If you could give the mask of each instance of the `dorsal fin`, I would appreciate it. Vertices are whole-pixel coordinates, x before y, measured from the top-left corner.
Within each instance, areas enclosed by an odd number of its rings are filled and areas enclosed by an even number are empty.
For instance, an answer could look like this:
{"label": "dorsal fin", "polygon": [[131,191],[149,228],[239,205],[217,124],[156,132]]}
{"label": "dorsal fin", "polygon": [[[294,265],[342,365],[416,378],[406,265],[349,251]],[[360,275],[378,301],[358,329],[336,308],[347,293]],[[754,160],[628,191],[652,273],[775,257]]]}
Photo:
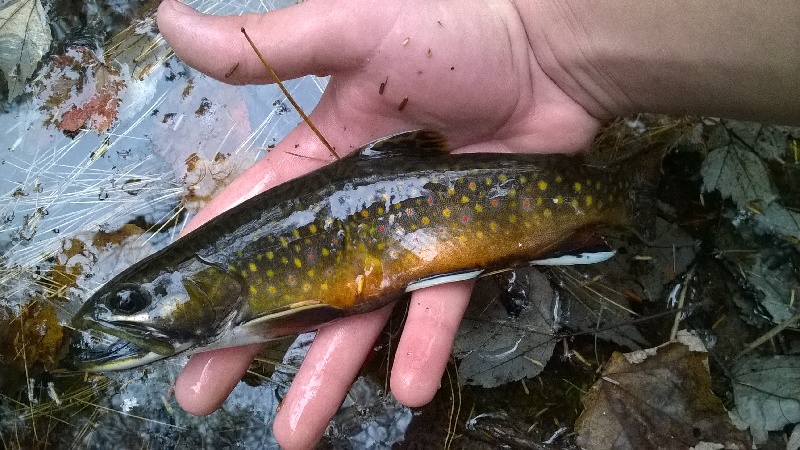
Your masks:
{"label": "dorsal fin", "polygon": [[419,157],[430,157],[439,155],[449,153],[449,147],[446,139],[442,134],[437,131],[423,129],[403,132],[376,140],[364,146],[357,152],[361,157],[370,159],[396,156]]}

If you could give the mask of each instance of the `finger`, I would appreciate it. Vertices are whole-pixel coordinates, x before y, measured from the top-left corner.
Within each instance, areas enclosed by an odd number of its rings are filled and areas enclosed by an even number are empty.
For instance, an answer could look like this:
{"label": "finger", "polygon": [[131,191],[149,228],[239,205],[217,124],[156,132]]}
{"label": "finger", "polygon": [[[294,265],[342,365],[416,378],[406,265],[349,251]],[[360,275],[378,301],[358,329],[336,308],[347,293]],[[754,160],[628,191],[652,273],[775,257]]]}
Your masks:
{"label": "finger", "polygon": [[413,293],[406,323],[396,353],[391,378],[391,390],[397,400],[402,404],[413,407],[425,405],[433,398],[440,384],[442,375],[449,360],[455,335],[468,303],[474,280],[469,280],[422,289]]}
{"label": "finger", "polygon": [[[202,14],[176,0],[164,0],[159,7],[157,20],[160,32],[175,51],[186,63],[218,79],[231,83],[273,82],[241,33],[243,26],[282,79],[294,78],[308,74],[324,74],[356,67],[364,63],[373,41],[380,38],[385,27],[378,19],[387,15],[368,11],[369,5],[364,2],[339,2],[309,1],[264,14],[247,14],[236,16],[215,16]],[[369,20],[363,20],[364,14],[368,14]]]}
{"label": "finger", "polygon": [[182,408],[193,415],[207,415],[219,408],[245,373],[253,359],[261,351],[262,345],[256,344],[246,346],[229,348],[199,353],[193,355],[176,380],[174,388],[176,399]]}
{"label": "finger", "polygon": [[320,439],[330,420],[342,404],[345,396],[368,354],[373,348],[376,340],[391,312],[393,304],[377,311],[347,318],[320,329],[278,412],[273,426],[275,436],[282,448],[310,448]]}

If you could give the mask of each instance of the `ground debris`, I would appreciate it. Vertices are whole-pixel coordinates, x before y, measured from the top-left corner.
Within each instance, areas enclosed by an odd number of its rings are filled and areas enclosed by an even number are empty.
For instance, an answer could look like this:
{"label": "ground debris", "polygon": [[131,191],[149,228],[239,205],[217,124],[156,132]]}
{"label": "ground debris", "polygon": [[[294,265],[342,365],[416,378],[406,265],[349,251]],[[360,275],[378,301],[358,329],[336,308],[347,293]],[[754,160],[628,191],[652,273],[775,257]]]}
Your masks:
{"label": "ground debris", "polygon": [[641,352],[630,354],[615,353],[605,366],[601,377],[584,398],[585,409],[574,426],[579,435],[578,444],[587,448],[643,449],[672,448],[690,448],[704,442],[720,443],[726,448],[741,449],[751,448],[747,436],[732,424],[722,403],[711,391],[711,377],[708,370],[707,353],[698,350],[699,341],[695,339],[692,349],[684,343],[673,342]]}

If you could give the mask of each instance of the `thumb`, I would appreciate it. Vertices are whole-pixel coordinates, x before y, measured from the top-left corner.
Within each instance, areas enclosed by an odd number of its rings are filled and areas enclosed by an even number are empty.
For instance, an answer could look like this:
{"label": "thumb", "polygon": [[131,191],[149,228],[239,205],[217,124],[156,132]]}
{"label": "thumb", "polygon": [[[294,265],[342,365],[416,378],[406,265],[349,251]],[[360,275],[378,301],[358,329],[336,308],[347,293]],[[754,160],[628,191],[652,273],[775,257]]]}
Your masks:
{"label": "thumb", "polygon": [[[176,0],[165,0],[159,6],[157,19],[160,32],[181,59],[189,65],[222,81],[233,84],[266,83],[273,81],[242,34],[241,29],[245,28],[269,63],[282,79],[296,78],[308,74],[325,75],[358,67],[366,61],[370,51],[385,33],[387,27],[381,19],[392,16],[386,5],[371,11],[371,2],[352,1],[338,2],[311,0],[282,9],[262,14],[247,14],[235,16],[214,16],[201,13]],[[369,20],[364,20],[364,14],[368,14]]]}

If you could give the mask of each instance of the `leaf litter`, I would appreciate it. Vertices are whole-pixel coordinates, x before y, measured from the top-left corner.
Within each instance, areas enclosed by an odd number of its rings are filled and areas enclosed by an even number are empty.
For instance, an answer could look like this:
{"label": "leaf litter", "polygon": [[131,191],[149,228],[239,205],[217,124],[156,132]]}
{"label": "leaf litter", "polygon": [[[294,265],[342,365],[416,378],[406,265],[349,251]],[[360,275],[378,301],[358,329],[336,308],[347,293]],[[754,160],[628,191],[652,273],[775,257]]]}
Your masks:
{"label": "leaf litter", "polygon": [[12,100],[24,92],[26,88],[26,82],[34,73],[42,58],[50,48],[52,40],[48,18],[40,0],[18,0],[3,3],[0,7],[0,70],[5,78],[7,93],[6,100]]}

